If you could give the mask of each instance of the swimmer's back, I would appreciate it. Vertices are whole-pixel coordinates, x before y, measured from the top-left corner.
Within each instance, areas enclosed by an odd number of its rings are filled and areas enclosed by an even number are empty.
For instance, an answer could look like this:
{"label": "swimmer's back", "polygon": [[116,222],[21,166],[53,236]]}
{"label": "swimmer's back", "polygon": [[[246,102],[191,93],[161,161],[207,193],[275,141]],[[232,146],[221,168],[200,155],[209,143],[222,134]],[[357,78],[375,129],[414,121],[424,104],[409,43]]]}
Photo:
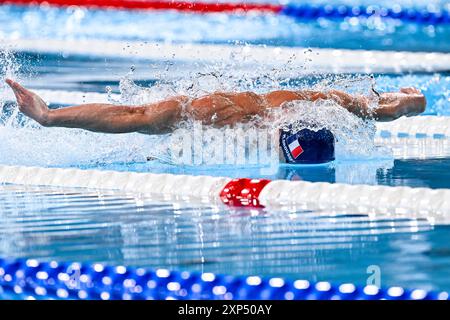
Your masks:
{"label": "swimmer's back", "polygon": [[247,121],[254,116],[263,114],[267,107],[263,98],[259,95],[255,93],[249,92],[234,93],[216,92],[216,93],[198,98],[192,100],[190,104],[187,108],[188,113],[192,115],[194,119],[202,122],[207,125],[224,126]]}

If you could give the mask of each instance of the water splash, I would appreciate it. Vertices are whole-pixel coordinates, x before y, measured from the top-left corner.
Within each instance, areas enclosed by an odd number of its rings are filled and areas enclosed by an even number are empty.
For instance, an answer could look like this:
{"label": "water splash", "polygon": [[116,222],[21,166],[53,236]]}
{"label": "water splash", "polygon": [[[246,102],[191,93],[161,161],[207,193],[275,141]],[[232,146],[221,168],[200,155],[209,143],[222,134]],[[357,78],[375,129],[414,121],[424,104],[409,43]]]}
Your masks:
{"label": "water splash", "polygon": [[120,162],[145,162],[148,153],[158,142],[159,137],[155,137],[138,134],[115,135],[111,134],[101,134],[74,129],[56,128],[35,128],[29,127],[25,128],[0,126],[0,136],[2,140],[0,147],[0,159],[1,164],[40,166],[60,166],[64,167],[75,166],[100,166]]}
{"label": "water splash", "polygon": [[[17,108],[9,103],[3,110],[0,134],[3,140],[0,146],[1,162],[11,164],[54,166],[106,165],[119,162],[145,162],[147,158],[157,159],[163,162],[178,163],[167,153],[178,140],[165,136],[147,136],[139,134],[129,134],[117,135],[93,133],[80,130],[56,128],[43,128],[31,120],[17,113]],[[340,89],[350,92],[370,96],[373,78],[361,76],[316,76],[315,80],[308,78],[289,78],[281,75],[290,74],[304,74],[308,67],[308,55],[315,53],[309,49],[303,64],[297,57],[292,57],[279,68],[275,70],[263,65],[253,64],[251,68],[251,46],[241,46],[241,51],[234,52],[229,60],[210,65],[199,65],[198,72],[194,72],[168,83],[166,73],[173,73],[171,60],[167,62],[167,67],[153,86],[146,88],[139,86],[133,82],[134,66],[120,81],[120,96],[117,101],[110,99],[114,103],[134,105],[154,102],[176,95],[201,96],[214,91],[245,91],[266,92],[271,90],[311,88],[321,90],[332,88]],[[218,135],[231,130],[234,137],[229,144],[234,145],[237,138],[255,127],[267,128],[268,136],[273,138],[276,131],[287,123],[303,119],[303,124],[313,128],[327,127],[334,132],[338,141],[337,156],[341,159],[364,157],[378,157],[380,153],[373,143],[375,128],[372,122],[362,120],[336,105],[329,102],[312,102],[298,101],[286,105],[279,109],[276,121],[272,121],[256,118],[248,123],[221,129],[202,126],[202,141],[195,144],[202,147],[205,154],[211,154]],[[260,143],[248,140],[245,149],[235,149],[225,156],[237,159],[243,156],[250,158],[260,151]],[[19,67],[9,55],[2,65],[4,74],[13,75]],[[171,136],[178,137],[194,126],[195,122],[188,119]],[[258,156],[258,161],[268,161]]]}
{"label": "water splash", "polygon": [[32,120],[19,113],[16,103],[8,103],[13,97],[11,90],[5,83],[5,78],[19,79],[22,66],[16,60],[12,52],[5,50],[0,52],[0,105],[1,109],[0,120],[0,135],[2,142],[0,146],[0,160],[1,164],[47,166],[68,166],[90,164],[102,164],[123,161],[145,161],[147,153],[159,138],[136,134],[124,135],[112,135],[98,134],[81,130],[58,128],[46,128],[42,127]]}
{"label": "water splash", "polygon": [[369,158],[386,158],[385,148],[381,149],[374,144],[374,138],[376,131],[376,127],[374,121],[367,119],[362,119],[356,116],[332,101],[326,100],[319,100],[315,102],[299,101],[293,101],[285,104],[280,108],[274,111],[273,121],[269,124],[272,130],[291,128],[295,132],[306,128],[312,130],[317,131],[325,128],[329,130],[334,134],[336,141],[336,158],[341,160],[344,159]]}
{"label": "water splash", "polygon": [[[374,108],[379,101],[373,90],[375,83],[373,76],[337,75],[316,76],[313,81],[309,78],[299,79],[280,77],[281,74],[303,74],[308,67],[307,58],[304,63],[292,63],[296,57],[292,57],[278,70],[269,70],[264,66],[255,65],[251,70],[240,68],[244,60],[247,64],[249,60],[244,46],[240,53],[233,53],[229,61],[206,66],[206,71],[193,73],[180,80],[168,83],[162,79],[149,88],[140,87],[133,82],[131,72],[120,81],[120,103],[132,105],[150,103],[176,95],[184,95],[195,97],[218,91],[227,92],[240,92],[245,91],[264,92],[283,89],[312,89],[322,91],[337,89],[354,94],[363,95],[369,98],[370,107]],[[326,128],[333,132],[337,140],[337,159],[374,158],[390,158],[392,152],[374,145],[375,126],[374,121],[357,117],[335,103],[328,101],[309,102],[305,101],[295,101],[286,104],[282,107],[273,111],[272,117],[266,118],[255,117],[252,121],[233,126],[231,138],[229,127],[219,129],[201,125],[201,132],[198,137],[188,148],[201,146],[203,156],[216,153],[218,137],[232,144],[236,144],[240,134],[245,135],[248,141],[246,133],[255,128],[265,128],[274,141],[270,144],[278,146],[276,133],[281,129],[293,124],[295,129],[309,128],[315,130]],[[182,150],[185,136],[190,135],[195,126],[200,126],[198,122],[189,119],[179,125],[173,134],[174,139],[165,139],[157,150],[152,150],[151,156],[172,163],[181,164],[167,150]],[[259,153],[259,143],[247,141],[244,149],[247,157]],[[226,153],[219,164],[223,164],[224,158],[237,159],[242,151],[235,148],[223,148]],[[268,162],[259,157],[259,161]],[[198,164],[204,164],[201,160]]]}
{"label": "water splash", "polygon": [[20,66],[17,62],[12,52],[8,49],[0,50],[0,111],[1,109],[0,123],[4,123],[7,127],[16,124],[17,124],[18,114],[18,108],[15,106],[6,106],[6,97],[10,95],[11,91],[9,87],[5,82],[5,79],[10,78],[17,79],[18,77]]}

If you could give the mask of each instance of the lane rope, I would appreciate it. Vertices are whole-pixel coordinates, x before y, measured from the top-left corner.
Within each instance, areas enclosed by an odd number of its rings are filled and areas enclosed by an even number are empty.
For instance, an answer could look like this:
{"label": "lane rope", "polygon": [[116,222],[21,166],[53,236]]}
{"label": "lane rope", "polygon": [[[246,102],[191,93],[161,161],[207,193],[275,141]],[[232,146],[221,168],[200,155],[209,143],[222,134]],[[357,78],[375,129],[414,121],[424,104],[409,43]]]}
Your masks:
{"label": "lane rope", "polygon": [[439,189],[339,184],[300,181],[248,179],[244,178],[234,179],[220,177],[162,174],[92,170],[15,166],[0,165],[0,183],[7,183],[23,185],[63,187],[72,187],[119,190],[127,192],[145,193],[180,198],[195,199],[215,204],[221,201],[227,205],[255,208],[259,207],[280,208],[300,208],[306,205],[312,209],[327,209],[348,210],[384,216],[404,216],[410,218],[426,218],[433,223],[442,224],[450,224],[450,189]]}
{"label": "lane rope", "polygon": [[[380,289],[373,286],[360,287],[353,284],[332,285],[328,282],[311,283],[305,280],[288,281],[281,278],[262,279],[256,276],[242,277],[224,276],[207,273],[174,272],[164,269],[150,270],[75,263],[39,262],[35,260],[0,260],[0,286],[6,291],[40,297],[90,299],[318,299],[413,299],[448,299],[448,293],[406,289],[399,287]],[[449,222],[450,202],[450,190],[434,190],[421,188],[365,186],[251,179],[237,179],[113,172],[103,172],[90,170],[35,168],[0,166],[0,181],[8,183],[116,189],[127,191],[146,192],[185,197],[220,199],[226,204],[252,207],[295,206],[311,203],[321,207],[353,207],[380,210],[387,214],[402,212],[407,215],[424,215],[435,222]],[[436,11],[370,6],[292,6],[248,4],[218,4],[156,1],[72,0],[7,0],[0,4],[48,4],[58,6],[76,5],[99,8],[145,9],[160,10],[172,9],[187,12],[205,13],[220,12],[254,12],[282,14],[303,20],[381,17],[431,25],[450,24],[450,13],[445,10]],[[440,117],[417,117],[407,121],[403,119],[393,124],[379,126],[379,130],[397,134],[436,136],[448,137],[450,133],[447,119]],[[408,63],[393,65],[387,64],[386,70],[399,72],[408,68]],[[419,71],[448,70],[448,61],[441,70],[415,63]],[[82,280],[74,288],[71,276],[78,270]],[[373,65],[380,63],[372,54],[367,54]],[[65,96],[66,101],[81,98],[74,93],[70,98]],[[364,72],[372,72],[377,69],[369,69],[366,62]],[[341,50],[333,50],[334,58],[338,57]],[[91,97],[99,100],[105,97],[92,94]],[[354,200],[354,194],[358,194],[359,198]]]}
{"label": "lane rope", "polygon": [[404,138],[419,138],[450,139],[450,116],[415,116],[413,117],[403,117],[391,122],[377,122],[377,132],[379,136],[389,138],[393,136]]}
{"label": "lane rope", "polygon": [[173,44],[153,42],[148,43],[133,41],[90,39],[38,39],[11,39],[4,35],[0,39],[0,49],[47,54],[81,55],[87,56],[165,61],[203,63],[211,63],[228,61],[231,56],[240,57],[245,57],[242,62],[242,67],[247,67],[253,70],[256,64],[260,70],[263,65],[270,71],[272,66],[286,65],[289,60],[291,68],[283,68],[277,73],[279,77],[290,76],[297,76],[301,74],[309,74],[313,71],[320,73],[388,73],[413,72],[444,72],[450,70],[450,53],[408,52],[311,48],[301,48],[250,46],[237,46],[209,44]]}
{"label": "lane rope", "polygon": [[325,281],[313,282],[306,280],[289,280],[281,278],[263,278],[256,276],[235,276],[183,271],[172,271],[165,269],[148,270],[150,269],[72,262],[42,262],[32,259],[0,259],[0,290],[25,298],[49,299],[136,300],[156,299],[161,300],[219,300],[351,300],[449,300],[448,292],[429,291],[420,289],[407,289],[397,286],[385,288],[379,288],[373,285],[361,286],[350,283],[345,283],[336,285]]}
{"label": "lane rope", "polygon": [[237,3],[215,2],[206,2],[198,1],[194,2],[184,1],[135,0],[134,0],[0,0],[0,4],[30,5],[45,4],[59,7],[78,6],[89,8],[140,10],[174,10],[182,12],[207,13],[216,13],[220,12],[227,13],[234,13],[239,12],[243,13],[255,11],[260,12],[278,13],[283,10],[283,6],[279,5],[258,3]]}
{"label": "lane rope", "polygon": [[390,7],[382,7],[377,5],[361,6],[335,5],[331,4],[321,5],[301,4],[303,5],[289,4],[285,5],[279,4],[249,3],[205,2],[200,1],[194,2],[185,1],[135,0],[0,0],[0,4],[27,5],[50,5],[59,7],[78,6],[89,8],[112,9],[143,10],[174,10],[182,12],[205,13],[244,13],[253,12],[279,14],[295,18],[301,20],[316,20],[319,18],[336,19],[355,18],[369,18],[373,17],[394,19],[408,22],[431,25],[450,24],[450,14],[448,10],[444,8],[440,9],[429,8],[416,9],[407,7],[403,8],[398,5]]}

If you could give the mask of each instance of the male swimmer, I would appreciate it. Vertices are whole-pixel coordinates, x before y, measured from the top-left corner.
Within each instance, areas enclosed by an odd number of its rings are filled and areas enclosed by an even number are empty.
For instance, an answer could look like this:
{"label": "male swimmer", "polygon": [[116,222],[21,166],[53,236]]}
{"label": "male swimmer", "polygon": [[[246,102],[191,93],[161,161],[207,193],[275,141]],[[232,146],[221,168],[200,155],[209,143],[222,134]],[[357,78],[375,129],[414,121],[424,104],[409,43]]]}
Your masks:
{"label": "male swimmer", "polygon": [[[171,133],[185,116],[215,127],[222,127],[248,121],[255,116],[269,116],[269,111],[280,107],[285,103],[296,100],[316,101],[320,99],[333,101],[350,112],[362,118],[372,118],[378,121],[391,121],[403,116],[411,116],[420,114],[425,110],[426,100],[423,94],[416,88],[403,88],[398,92],[380,93],[378,107],[370,109],[368,98],[360,95],[352,95],[334,89],[324,92],[308,90],[299,91],[279,90],[261,94],[246,92],[235,93],[229,92],[217,92],[197,98],[190,98],[186,96],[177,96],[158,102],[137,106],[129,106],[93,103],[57,109],[49,109],[45,102],[36,94],[28,90],[13,80],[7,79],[6,83],[13,89],[20,111],[44,126],[51,127],[79,128],[96,132],[111,133],[121,133],[138,132],[148,134],[158,134]],[[280,148],[287,163],[319,163],[334,160],[334,136],[326,129],[315,131],[305,129],[298,132],[282,131],[280,135]]]}

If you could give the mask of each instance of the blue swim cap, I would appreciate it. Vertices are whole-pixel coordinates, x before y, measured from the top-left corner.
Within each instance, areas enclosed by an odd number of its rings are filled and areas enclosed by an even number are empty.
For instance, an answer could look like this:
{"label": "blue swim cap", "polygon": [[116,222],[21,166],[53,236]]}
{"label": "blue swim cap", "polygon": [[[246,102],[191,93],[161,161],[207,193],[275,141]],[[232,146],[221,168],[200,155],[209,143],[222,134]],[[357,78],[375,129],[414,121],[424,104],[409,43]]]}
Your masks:
{"label": "blue swim cap", "polygon": [[288,130],[282,129],[280,132],[280,146],[285,159],[287,163],[296,164],[313,164],[324,163],[332,161],[335,159],[335,141],[334,136],[330,130],[326,129],[322,129],[315,131],[308,129],[303,129],[297,132],[287,129]]}

